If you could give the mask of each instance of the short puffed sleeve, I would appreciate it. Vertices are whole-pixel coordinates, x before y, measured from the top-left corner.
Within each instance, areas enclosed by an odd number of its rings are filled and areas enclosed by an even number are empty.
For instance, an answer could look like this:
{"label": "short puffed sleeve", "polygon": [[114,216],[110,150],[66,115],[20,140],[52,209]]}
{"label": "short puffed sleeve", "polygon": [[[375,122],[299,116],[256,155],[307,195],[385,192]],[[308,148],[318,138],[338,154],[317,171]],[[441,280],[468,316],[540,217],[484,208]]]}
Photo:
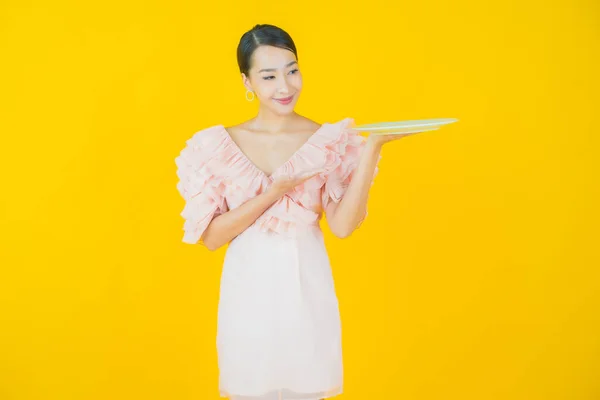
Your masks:
{"label": "short puffed sleeve", "polygon": [[[332,132],[327,132],[331,139],[327,146],[330,151],[329,162],[329,171],[326,176],[326,180],[322,194],[322,204],[325,210],[331,201],[338,203],[341,201],[350,183],[354,177],[355,171],[358,166],[362,152],[365,148],[367,139],[360,135],[359,131],[352,129],[354,122],[353,118],[347,118],[337,123],[337,129]],[[381,157],[379,154],[371,182],[371,187],[379,170],[379,162]],[[359,226],[369,213],[366,209],[360,220]]]}
{"label": "short puffed sleeve", "polygon": [[186,145],[175,159],[178,179],[177,189],[185,201],[185,206],[180,214],[185,220],[183,226],[184,233],[182,241],[189,244],[203,244],[202,236],[212,219],[229,210],[224,196],[225,186],[220,172],[219,147],[222,142],[222,138],[218,127],[210,127],[197,132],[192,137],[186,141]]}

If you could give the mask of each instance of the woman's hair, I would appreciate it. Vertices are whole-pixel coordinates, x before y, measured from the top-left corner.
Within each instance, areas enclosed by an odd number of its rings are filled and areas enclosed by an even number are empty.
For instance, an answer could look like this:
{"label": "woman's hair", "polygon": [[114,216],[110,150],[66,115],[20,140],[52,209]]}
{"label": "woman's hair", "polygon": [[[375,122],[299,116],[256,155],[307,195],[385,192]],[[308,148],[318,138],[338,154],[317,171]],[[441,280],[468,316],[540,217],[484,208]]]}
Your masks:
{"label": "woman's hair", "polygon": [[285,31],[277,26],[266,24],[257,24],[250,30],[243,34],[238,45],[237,52],[237,59],[240,72],[248,76],[248,72],[251,66],[251,58],[254,51],[260,46],[265,45],[277,47],[292,51],[298,60],[297,50],[294,43],[290,35]]}

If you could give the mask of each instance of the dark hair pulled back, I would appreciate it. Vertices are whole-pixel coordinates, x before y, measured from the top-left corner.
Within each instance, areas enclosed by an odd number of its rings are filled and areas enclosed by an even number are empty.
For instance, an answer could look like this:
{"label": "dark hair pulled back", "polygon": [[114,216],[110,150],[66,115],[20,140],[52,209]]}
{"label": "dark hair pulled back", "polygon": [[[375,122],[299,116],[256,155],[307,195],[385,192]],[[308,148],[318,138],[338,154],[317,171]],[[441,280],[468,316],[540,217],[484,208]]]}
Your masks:
{"label": "dark hair pulled back", "polygon": [[289,50],[293,52],[298,60],[297,50],[293,40],[287,32],[276,26],[268,24],[257,24],[251,29],[243,34],[239,42],[237,49],[237,59],[240,72],[248,76],[248,72],[251,66],[251,60],[253,52],[260,46],[267,45]]}

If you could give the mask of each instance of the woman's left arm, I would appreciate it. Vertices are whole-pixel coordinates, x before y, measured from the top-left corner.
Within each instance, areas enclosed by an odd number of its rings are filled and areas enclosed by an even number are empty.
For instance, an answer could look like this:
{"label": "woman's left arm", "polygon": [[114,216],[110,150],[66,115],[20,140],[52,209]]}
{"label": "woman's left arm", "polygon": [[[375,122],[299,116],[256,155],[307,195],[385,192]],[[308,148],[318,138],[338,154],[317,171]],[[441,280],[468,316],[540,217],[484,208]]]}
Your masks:
{"label": "woman's left arm", "polygon": [[349,237],[360,224],[366,214],[370,188],[374,174],[383,144],[392,141],[408,136],[409,135],[397,135],[391,134],[387,135],[371,134],[367,139],[362,151],[358,165],[354,171],[353,176],[342,198],[339,203],[334,202],[330,202],[325,210],[326,216],[330,229],[334,235],[340,238]]}

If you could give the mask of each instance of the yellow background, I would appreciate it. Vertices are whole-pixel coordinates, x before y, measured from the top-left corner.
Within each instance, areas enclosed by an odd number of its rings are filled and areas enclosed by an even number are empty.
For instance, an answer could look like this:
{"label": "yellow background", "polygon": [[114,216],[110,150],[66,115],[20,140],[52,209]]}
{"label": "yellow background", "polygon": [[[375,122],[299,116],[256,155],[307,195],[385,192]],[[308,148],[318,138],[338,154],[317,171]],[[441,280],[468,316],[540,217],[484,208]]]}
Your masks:
{"label": "yellow background", "polygon": [[487,2],[422,0],[411,2],[372,1],[353,6],[345,2],[75,2],[0,2],[2,168],[0,314],[0,399],[95,399],[219,399],[215,335],[219,283],[224,247],[216,252],[181,243],[183,199],[177,194],[174,159],[193,132],[215,124],[233,125],[256,115],[256,103],[247,103],[234,56],[239,37],[256,23],[272,23],[289,31],[297,45],[305,85],[296,111],[319,122],[335,122],[349,115],[359,124],[380,121],[451,117],[461,121],[436,131],[419,134],[386,145],[370,201],[368,221],[347,240],[339,240],[326,231],[342,315],[345,370],[344,399],[583,400],[600,399],[600,319],[598,138],[600,27],[598,2],[588,1]]}

